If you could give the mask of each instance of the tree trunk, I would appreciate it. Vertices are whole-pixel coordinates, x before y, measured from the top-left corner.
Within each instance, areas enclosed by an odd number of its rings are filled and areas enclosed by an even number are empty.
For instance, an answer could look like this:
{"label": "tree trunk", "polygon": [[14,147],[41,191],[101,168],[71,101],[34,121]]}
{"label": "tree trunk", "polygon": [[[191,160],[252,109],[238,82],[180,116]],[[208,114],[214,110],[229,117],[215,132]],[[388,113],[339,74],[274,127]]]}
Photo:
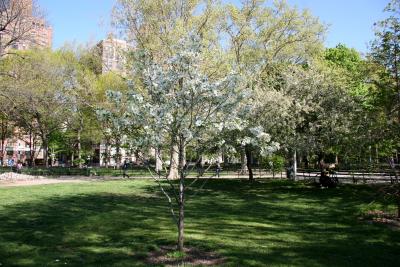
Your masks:
{"label": "tree trunk", "polygon": [[109,166],[109,141],[107,140],[105,144],[105,148],[104,157],[105,167],[108,168]]}
{"label": "tree trunk", "polygon": [[296,181],[297,171],[297,152],[298,151],[294,150],[293,157],[293,177],[294,181]]}
{"label": "tree trunk", "polygon": [[186,155],[186,147],[184,147],[183,150],[182,154],[183,158],[182,164],[184,164],[181,166],[186,166],[187,162]]}
{"label": "tree trunk", "polygon": [[32,131],[29,131],[29,146],[30,154],[30,158],[28,162],[28,166],[31,167],[33,166],[33,144]]}
{"label": "tree trunk", "polygon": [[397,217],[400,218],[400,200],[398,200],[397,203]]}
{"label": "tree trunk", "polygon": [[45,141],[43,141],[43,151],[44,155],[45,167],[48,168],[49,168],[49,164],[48,159],[49,159],[48,152],[48,144],[47,140]]}
{"label": "tree trunk", "polygon": [[308,155],[307,153],[304,157],[305,168],[308,169],[309,169],[309,162]]}
{"label": "tree trunk", "polygon": [[325,163],[324,165],[324,158],[323,154],[318,154],[318,164],[321,172],[323,171],[324,167]]}
{"label": "tree trunk", "polygon": [[391,158],[388,158],[388,161],[389,165],[391,168],[396,180],[397,183],[399,180],[396,169],[394,162],[394,161],[393,157],[389,157]]}
{"label": "tree trunk", "polygon": [[121,142],[118,138],[116,141],[116,162],[117,168],[120,168],[121,166]]}
{"label": "tree trunk", "polygon": [[36,147],[37,149],[36,142],[36,141],[34,137],[32,138],[31,153],[31,165],[32,163],[31,167],[35,167],[36,165],[36,158],[37,158],[39,151],[37,154],[36,151]]}
{"label": "tree trunk", "polygon": [[5,145],[5,141],[3,138],[1,141],[1,158],[2,164],[0,165],[5,166],[6,156]]}
{"label": "tree trunk", "polygon": [[1,155],[2,165],[5,166],[6,166],[6,153],[7,155],[5,148],[5,142],[7,135],[7,130],[8,126],[7,122],[4,122],[4,120],[2,120],[1,125]]}
{"label": "tree trunk", "polygon": [[82,169],[83,166],[82,161],[81,144],[81,129],[82,128],[78,129],[77,136],[77,150],[79,163],[78,164],[78,168],[81,169]]}
{"label": "tree trunk", "polygon": [[240,150],[240,154],[241,158],[240,157],[241,163],[241,167],[240,174],[246,174],[248,170],[247,167],[246,155],[246,151],[244,150],[246,150],[244,146],[242,146]]}
{"label": "tree trunk", "polygon": [[178,150],[179,148],[175,141],[174,140],[171,144],[170,157],[170,161],[168,174],[167,178],[170,179],[177,179],[178,177],[178,167],[179,155]]}
{"label": "tree trunk", "polygon": [[245,151],[248,172],[249,177],[249,181],[253,182],[254,180],[253,172],[252,167],[252,155],[251,148],[248,146],[246,146]]}
{"label": "tree trunk", "polygon": [[155,151],[155,160],[156,164],[155,169],[156,173],[159,174],[162,172],[162,165],[161,150],[160,148],[156,148]]}
{"label": "tree trunk", "polygon": [[184,179],[185,181],[184,158],[184,142],[185,140],[181,137],[179,141],[179,153],[178,157],[179,159],[178,168],[180,177],[179,182],[179,204],[178,202],[179,208],[178,230],[178,250],[181,252],[185,251],[184,250],[184,216],[185,186]]}

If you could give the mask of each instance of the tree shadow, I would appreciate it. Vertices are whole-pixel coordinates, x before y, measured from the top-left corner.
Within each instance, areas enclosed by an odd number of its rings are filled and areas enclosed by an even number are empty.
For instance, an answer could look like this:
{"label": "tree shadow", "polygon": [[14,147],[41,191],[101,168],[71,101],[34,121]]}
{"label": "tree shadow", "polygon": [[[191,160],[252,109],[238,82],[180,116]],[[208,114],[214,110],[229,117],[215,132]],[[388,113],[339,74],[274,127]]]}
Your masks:
{"label": "tree shadow", "polygon": [[[279,266],[283,265],[300,266],[400,266],[398,254],[400,250],[400,233],[378,225],[370,225],[357,219],[359,209],[374,197],[374,190],[368,187],[352,186],[329,190],[323,190],[300,184],[288,182],[263,182],[252,184],[242,181],[212,180],[201,189],[189,191],[186,209],[186,244],[204,250],[217,252],[226,259],[226,266]],[[174,244],[176,239],[176,228],[169,213],[168,205],[156,184],[149,184],[140,189],[130,183],[126,187],[132,187],[132,194],[95,193],[53,197],[40,201],[7,206],[0,211],[0,263],[4,266],[146,266],[147,254],[161,246]]]}
{"label": "tree shadow", "polygon": [[94,194],[90,195],[79,195],[71,197],[54,197],[41,202],[27,203],[10,207],[0,213],[0,263],[4,266],[114,266],[143,266],[142,262],[152,245],[171,244],[173,236],[174,228],[164,208],[159,205],[163,203],[158,198],[108,194]]}

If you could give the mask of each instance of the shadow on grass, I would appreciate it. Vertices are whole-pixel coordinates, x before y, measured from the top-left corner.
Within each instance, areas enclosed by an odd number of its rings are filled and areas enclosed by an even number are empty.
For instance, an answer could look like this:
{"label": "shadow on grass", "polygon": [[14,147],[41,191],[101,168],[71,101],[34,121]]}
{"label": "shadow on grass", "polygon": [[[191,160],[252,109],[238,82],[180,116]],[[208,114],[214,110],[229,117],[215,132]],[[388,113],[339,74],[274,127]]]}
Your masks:
{"label": "shadow on grass", "polygon": [[[332,190],[321,190],[304,185],[287,182],[263,182],[252,184],[242,181],[212,180],[194,198],[189,191],[186,212],[186,223],[187,245],[217,252],[226,258],[226,265],[237,266],[400,266],[400,233],[381,226],[367,224],[356,219],[360,209],[374,198],[374,190],[364,186],[349,186]],[[0,211],[0,263],[4,266],[145,266],[146,254],[160,246],[173,244],[176,238],[175,227],[171,219],[167,205],[157,186],[150,183],[144,189],[144,196],[130,183],[125,186],[132,186],[132,194],[120,194],[92,193],[48,198],[44,201],[8,206]]]}
{"label": "shadow on grass", "polygon": [[172,241],[174,226],[170,223],[170,219],[164,208],[160,206],[160,199],[121,195],[94,194],[92,195],[80,195],[64,198],[60,197],[51,198],[44,202],[26,204],[9,207],[0,214],[0,263],[4,266],[123,266],[144,265],[139,263],[146,257],[146,252],[152,248],[152,244],[170,244]]}

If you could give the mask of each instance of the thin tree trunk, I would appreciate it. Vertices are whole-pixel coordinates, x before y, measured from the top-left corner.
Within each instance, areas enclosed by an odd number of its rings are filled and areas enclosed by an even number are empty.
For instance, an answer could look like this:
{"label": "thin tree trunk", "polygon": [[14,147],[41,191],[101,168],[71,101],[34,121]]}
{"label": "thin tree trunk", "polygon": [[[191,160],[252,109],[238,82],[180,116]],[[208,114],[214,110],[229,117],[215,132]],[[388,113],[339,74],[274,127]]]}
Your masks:
{"label": "thin tree trunk", "polygon": [[33,167],[33,159],[34,155],[33,148],[33,141],[32,132],[30,129],[29,134],[29,146],[30,154],[30,158],[28,162],[28,166],[31,167]]}
{"label": "thin tree trunk", "polygon": [[308,154],[306,154],[304,158],[305,168],[308,169],[309,169],[309,165]]}
{"label": "thin tree trunk", "polygon": [[324,158],[322,154],[318,154],[318,164],[321,172],[323,171],[324,167]]}
{"label": "thin tree trunk", "polygon": [[184,167],[185,165],[186,167],[187,162],[186,155],[186,147],[184,147],[183,150],[183,163],[182,161]]}
{"label": "thin tree trunk", "polygon": [[35,167],[36,165],[36,156],[37,158],[39,151],[37,154],[36,151],[36,142],[35,137],[32,137],[31,135],[32,140],[31,138],[32,145],[31,143],[31,162],[32,160],[31,164],[33,164],[30,166]]}
{"label": "thin tree trunk", "polygon": [[1,154],[2,166],[5,166],[6,155],[5,148],[5,141],[2,137],[1,144]]}
{"label": "thin tree trunk", "polygon": [[397,217],[400,218],[400,200],[398,200],[397,205]]}
{"label": "thin tree trunk", "polygon": [[251,148],[248,146],[246,146],[245,151],[248,172],[249,177],[249,181],[253,182],[254,180],[253,172],[252,167],[252,155]]}
{"label": "thin tree trunk", "polygon": [[179,184],[179,209],[178,230],[178,250],[182,252],[184,251],[184,216],[185,186],[184,179],[185,181],[184,158],[184,149],[185,151],[184,144],[185,140],[181,137],[179,141],[179,156],[178,154],[179,161],[178,168],[180,177]]}
{"label": "thin tree trunk", "polygon": [[393,157],[389,158],[388,159],[389,165],[391,168],[395,177],[397,183],[399,181],[398,176],[396,171],[396,167],[395,166]]}
{"label": "thin tree trunk", "polygon": [[49,159],[48,154],[48,144],[47,140],[45,141],[43,141],[43,150],[45,163],[45,167],[48,168],[49,168],[49,164],[48,159]]}
{"label": "thin tree trunk", "polygon": [[104,157],[105,167],[108,168],[109,166],[109,144],[108,139],[105,144],[105,150]]}
{"label": "thin tree trunk", "polygon": [[297,152],[298,151],[294,150],[293,157],[293,178],[296,182],[297,170]]}
{"label": "thin tree trunk", "polygon": [[240,172],[242,174],[246,174],[248,170],[247,168],[246,153],[245,148],[243,145],[240,150],[241,169]]}
{"label": "thin tree trunk", "polygon": [[1,129],[1,155],[2,165],[5,166],[6,157],[5,142],[7,134],[7,130],[8,126],[7,123],[4,122],[4,120],[2,120]]}
{"label": "thin tree trunk", "polygon": [[158,175],[162,170],[162,163],[161,154],[161,150],[160,148],[156,148],[155,151],[155,159],[156,163],[155,170]]}
{"label": "thin tree trunk", "polygon": [[79,163],[78,164],[78,168],[81,169],[82,169],[83,166],[82,161],[81,144],[81,128],[79,128],[77,134],[77,150]]}
{"label": "thin tree trunk", "polygon": [[121,142],[119,138],[116,141],[116,162],[117,168],[120,168],[121,166]]}
{"label": "thin tree trunk", "polygon": [[168,175],[168,179],[177,179],[178,177],[178,166],[179,156],[178,149],[179,149],[177,144],[176,144],[174,140],[171,144],[170,155],[170,161]]}

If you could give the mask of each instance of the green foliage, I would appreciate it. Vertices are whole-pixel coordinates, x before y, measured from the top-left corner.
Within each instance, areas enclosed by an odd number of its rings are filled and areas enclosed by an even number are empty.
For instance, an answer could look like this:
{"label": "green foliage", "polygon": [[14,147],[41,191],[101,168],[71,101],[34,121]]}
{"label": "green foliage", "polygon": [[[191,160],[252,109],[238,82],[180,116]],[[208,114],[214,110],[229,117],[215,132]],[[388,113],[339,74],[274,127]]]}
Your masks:
{"label": "green foliage", "polygon": [[173,259],[182,259],[186,257],[186,253],[185,252],[177,251],[172,251],[174,252],[170,252],[166,254],[166,257]]}
{"label": "green foliage", "polygon": [[343,68],[349,72],[355,73],[360,71],[360,65],[362,61],[361,57],[358,51],[357,51],[353,48],[349,48],[342,44],[338,44],[335,48],[329,48],[325,50],[325,53],[324,58],[329,62],[334,65],[339,66]]}
{"label": "green foliage", "polygon": [[280,155],[277,155],[275,154],[270,156],[262,158],[262,166],[266,169],[276,172],[284,170],[285,165],[286,161],[285,158]]}
{"label": "green foliage", "polygon": [[[146,99],[148,95],[142,67],[151,61],[159,64],[176,53],[180,47],[178,41],[192,33],[200,35],[201,56],[196,63],[198,70],[208,78],[208,82],[217,81],[233,72],[238,73],[242,80],[241,86],[234,86],[238,93],[247,92],[239,104],[242,130],[230,131],[201,144],[190,144],[187,151],[188,158],[195,159],[202,155],[219,153],[221,149],[230,156],[239,157],[240,141],[250,138],[249,128],[263,127],[271,140],[280,144],[282,154],[289,154],[295,150],[303,154],[336,154],[352,158],[359,154],[369,154],[372,147],[380,155],[389,156],[399,148],[400,114],[400,75],[398,65],[400,61],[400,23],[399,18],[400,0],[392,0],[385,10],[387,18],[375,24],[377,37],[371,44],[371,51],[366,58],[354,49],[341,44],[333,48],[323,49],[323,39],[327,27],[308,11],[291,6],[285,1],[245,1],[241,4],[237,4],[203,0],[183,1],[135,0],[118,0],[113,13],[113,21],[116,27],[129,37],[136,48],[128,56],[129,70],[124,77],[114,73],[102,73],[101,53],[98,46],[76,48],[66,45],[58,51],[45,50],[17,52],[18,56],[2,57],[0,63],[0,98],[3,104],[0,108],[2,129],[1,138],[9,137],[14,129],[33,136],[34,145],[44,145],[44,150],[70,157],[74,154],[80,162],[94,153],[93,145],[103,142],[107,145],[107,159],[111,157],[110,148],[131,150],[135,146],[134,141],[146,131],[132,127],[119,127],[117,118],[129,108],[125,97],[118,107],[107,99],[106,92],[111,89],[126,94],[135,84],[135,90]],[[112,116],[105,120],[100,120],[95,111],[100,109],[110,110]],[[163,151],[169,151],[172,137],[167,135],[160,146]],[[220,145],[221,137],[228,138],[232,144]],[[261,151],[255,147],[252,152],[258,155]]]}

